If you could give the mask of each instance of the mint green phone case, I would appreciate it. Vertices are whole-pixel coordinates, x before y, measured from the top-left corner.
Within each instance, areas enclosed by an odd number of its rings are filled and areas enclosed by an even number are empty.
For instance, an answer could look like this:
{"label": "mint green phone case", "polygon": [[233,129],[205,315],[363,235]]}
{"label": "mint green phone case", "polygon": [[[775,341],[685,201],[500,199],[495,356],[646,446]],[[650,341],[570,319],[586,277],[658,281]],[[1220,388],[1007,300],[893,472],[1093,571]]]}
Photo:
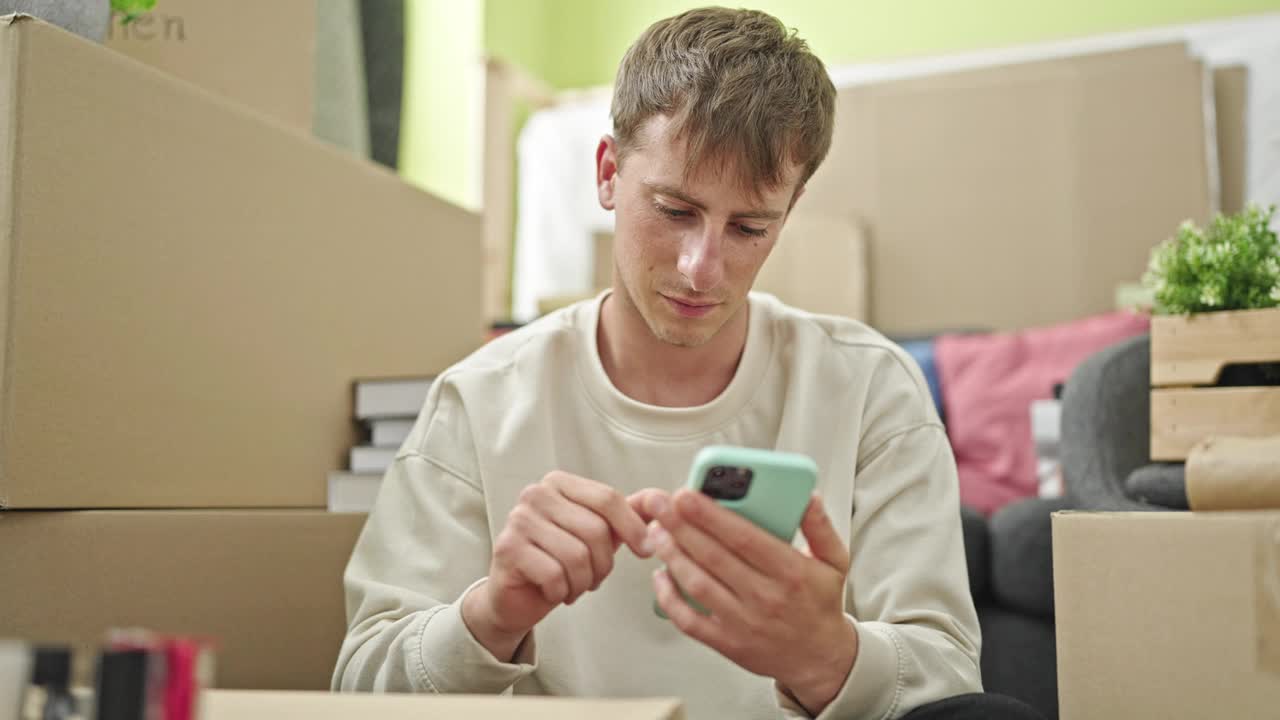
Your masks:
{"label": "mint green phone case", "polygon": [[[717,499],[719,503],[789,544],[795,536],[817,482],[817,466],[809,457],[799,454],[732,446],[709,446],[702,449],[694,459],[684,487],[701,493],[709,471],[718,466],[751,468],[753,476],[745,496],[737,499]],[[708,612],[681,591],[687,603],[704,614]],[[667,617],[655,600],[654,611],[660,617]]]}

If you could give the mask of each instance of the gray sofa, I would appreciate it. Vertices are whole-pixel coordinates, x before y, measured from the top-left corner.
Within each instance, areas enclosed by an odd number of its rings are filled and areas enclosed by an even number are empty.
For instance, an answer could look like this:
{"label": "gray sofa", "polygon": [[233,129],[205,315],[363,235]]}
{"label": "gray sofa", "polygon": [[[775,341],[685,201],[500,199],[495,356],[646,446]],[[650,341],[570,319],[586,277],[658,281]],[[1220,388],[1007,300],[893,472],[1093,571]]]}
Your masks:
{"label": "gray sofa", "polygon": [[1065,385],[1062,401],[1062,463],[1065,497],[1056,500],[1029,499],[1003,507],[988,520],[968,509],[962,510],[971,583],[984,635],[982,665],[986,690],[1020,698],[1050,718],[1058,718],[1051,529],[1051,513],[1067,509],[1108,511],[1185,509],[1187,505],[1182,465],[1152,463],[1149,454],[1150,340],[1145,334],[1119,343],[1092,355],[1077,368]]}
{"label": "gray sofa", "polygon": [[1027,703],[1050,719],[1057,718],[1056,644],[1054,635],[1052,573],[1049,543],[1048,523],[1051,512],[1067,507],[1067,501],[1031,499],[1016,503],[998,512],[989,520],[974,510],[961,508],[971,587],[983,635],[981,664],[985,691],[1014,697]]}

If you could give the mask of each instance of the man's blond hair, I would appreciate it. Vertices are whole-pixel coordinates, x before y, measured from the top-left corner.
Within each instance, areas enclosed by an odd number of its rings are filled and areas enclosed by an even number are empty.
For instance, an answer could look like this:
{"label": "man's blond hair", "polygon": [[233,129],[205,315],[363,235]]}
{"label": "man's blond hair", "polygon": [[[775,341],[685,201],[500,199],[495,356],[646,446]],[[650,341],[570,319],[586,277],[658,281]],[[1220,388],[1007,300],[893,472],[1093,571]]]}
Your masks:
{"label": "man's blond hair", "polygon": [[620,158],[644,140],[636,136],[643,124],[657,113],[672,117],[677,139],[684,141],[687,152],[685,177],[711,160],[721,169],[741,173],[744,184],[753,189],[778,187],[789,164],[802,166],[800,183],[807,181],[822,162],[830,146],[834,121],[835,90],[822,62],[809,50],[807,43],[772,16],[759,11],[713,7],[691,10],[651,25],[627,51],[617,73],[611,111]]}

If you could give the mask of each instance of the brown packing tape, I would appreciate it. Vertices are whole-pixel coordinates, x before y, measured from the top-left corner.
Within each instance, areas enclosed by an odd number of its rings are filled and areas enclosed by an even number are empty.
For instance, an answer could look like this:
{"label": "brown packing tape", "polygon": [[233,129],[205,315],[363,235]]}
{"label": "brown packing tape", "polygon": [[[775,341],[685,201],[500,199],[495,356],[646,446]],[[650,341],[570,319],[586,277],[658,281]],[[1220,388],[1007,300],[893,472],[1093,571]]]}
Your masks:
{"label": "brown packing tape", "polygon": [[1255,581],[1255,604],[1257,616],[1258,654],[1258,666],[1260,670],[1280,676],[1280,520],[1260,524],[1255,553],[1256,564]]}
{"label": "brown packing tape", "polygon": [[1255,438],[1237,437],[1208,438],[1195,446],[1187,458],[1186,467],[1187,496],[1191,509],[1196,511],[1229,510],[1280,509],[1280,435]]}

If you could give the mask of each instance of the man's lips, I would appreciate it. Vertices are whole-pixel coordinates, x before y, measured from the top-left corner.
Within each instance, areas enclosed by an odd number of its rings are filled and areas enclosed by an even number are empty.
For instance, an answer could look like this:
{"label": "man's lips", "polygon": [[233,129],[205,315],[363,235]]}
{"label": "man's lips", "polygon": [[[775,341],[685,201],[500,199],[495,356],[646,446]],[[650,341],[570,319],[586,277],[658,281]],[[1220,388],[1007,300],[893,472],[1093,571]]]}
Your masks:
{"label": "man's lips", "polygon": [[711,312],[719,303],[714,302],[690,300],[666,295],[663,296],[678,314],[687,317],[701,317]]}

